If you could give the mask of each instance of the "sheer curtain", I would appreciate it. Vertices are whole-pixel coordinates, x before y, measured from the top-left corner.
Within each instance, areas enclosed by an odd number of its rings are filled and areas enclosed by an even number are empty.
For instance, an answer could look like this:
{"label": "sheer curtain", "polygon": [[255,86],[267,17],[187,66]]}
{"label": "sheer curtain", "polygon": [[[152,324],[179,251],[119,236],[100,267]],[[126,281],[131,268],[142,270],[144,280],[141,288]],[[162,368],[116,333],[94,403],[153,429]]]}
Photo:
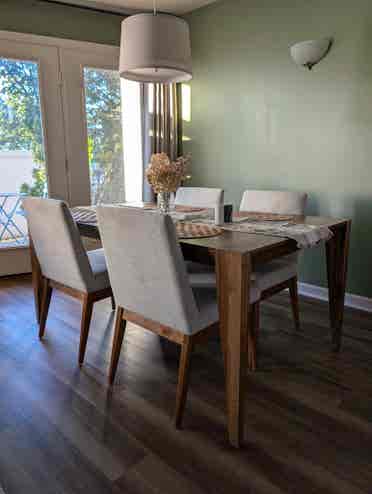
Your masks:
{"label": "sheer curtain", "polygon": [[[182,154],[182,129],[181,106],[181,84],[144,84],[144,132],[143,130],[144,141],[143,145],[144,151],[144,168],[146,168],[153,153],[166,152],[172,161]],[[143,193],[144,201],[152,201],[154,198],[151,188],[144,177],[144,184]]]}

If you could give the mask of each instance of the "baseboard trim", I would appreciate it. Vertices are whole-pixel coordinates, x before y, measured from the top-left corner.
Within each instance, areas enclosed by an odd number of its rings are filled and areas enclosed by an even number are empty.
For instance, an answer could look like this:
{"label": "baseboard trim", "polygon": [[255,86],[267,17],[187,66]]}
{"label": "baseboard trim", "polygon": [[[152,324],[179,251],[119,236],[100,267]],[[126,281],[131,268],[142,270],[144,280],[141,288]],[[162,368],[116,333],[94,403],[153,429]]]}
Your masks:
{"label": "baseboard trim", "polygon": [[[328,301],[328,289],[315,285],[300,282],[298,285],[298,292],[302,295],[321,300]],[[350,293],[346,293],[345,298],[345,305],[349,307],[357,309],[368,312],[372,312],[372,299],[370,298],[352,294]]]}

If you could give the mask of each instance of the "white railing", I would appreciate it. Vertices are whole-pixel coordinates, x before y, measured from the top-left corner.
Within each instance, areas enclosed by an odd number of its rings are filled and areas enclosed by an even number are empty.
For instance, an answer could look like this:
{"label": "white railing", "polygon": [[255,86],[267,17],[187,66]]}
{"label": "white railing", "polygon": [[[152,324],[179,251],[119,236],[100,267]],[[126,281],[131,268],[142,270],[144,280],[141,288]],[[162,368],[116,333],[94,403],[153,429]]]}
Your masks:
{"label": "white railing", "polygon": [[0,248],[19,247],[28,245],[27,223],[23,211],[21,202],[22,198],[22,194],[12,193],[0,193]]}

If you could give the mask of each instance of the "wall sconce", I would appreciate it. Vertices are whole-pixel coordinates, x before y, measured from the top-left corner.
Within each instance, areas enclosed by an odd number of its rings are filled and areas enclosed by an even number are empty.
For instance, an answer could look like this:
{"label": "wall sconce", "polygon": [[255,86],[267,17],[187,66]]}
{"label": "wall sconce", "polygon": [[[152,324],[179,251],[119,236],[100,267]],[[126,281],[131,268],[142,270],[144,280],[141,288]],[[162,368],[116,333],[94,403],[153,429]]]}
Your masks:
{"label": "wall sconce", "polygon": [[291,56],[296,64],[306,67],[310,70],[315,65],[325,57],[329,52],[333,43],[333,39],[329,38],[326,38],[318,40],[311,40],[300,42],[294,45],[290,48],[290,52]]}

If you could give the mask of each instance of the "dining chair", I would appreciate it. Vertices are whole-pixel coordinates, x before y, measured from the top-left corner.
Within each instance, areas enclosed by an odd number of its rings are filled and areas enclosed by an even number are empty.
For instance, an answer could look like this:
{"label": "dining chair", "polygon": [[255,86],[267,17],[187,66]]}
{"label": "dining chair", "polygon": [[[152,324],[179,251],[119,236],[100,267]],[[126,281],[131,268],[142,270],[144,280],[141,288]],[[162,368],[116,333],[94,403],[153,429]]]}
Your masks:
{"label": "dining chair", "polygon": [[246,190],[243,194],[240,206],[240,211],[271,213],[286,215],[304,215],[308,197],[306,193],[287,191],[255,190]]}
{"label": "dining chair", "polygon": [[[256,349],[259,329],[259,312],[260,302],[285,289],[289,289],[292,311],[296,330],[299,330],[300,325],[297,278],[298,270],[298,252],[255,266],[254,276],[259,289],[261,293],[260,299],[255,304],[253,309],[254,319],[254,334],[250,335],[253,343],[251,350],[250,361],[251,370],[255,370],[257,365]],[[276,191],[246,190],[243,195],[240,206],[240,211],[249,212],[272,213],[287,215],[304,215],[307,201],[307,194],[305,193],[286,191]]]}
{"label": "dining chair", "polygon": [[[215,209],[218,207],[222,207],[224,203],[224,190],[219,188],[195,187],[180,187],[177,191],[175,199],[175,206],[187,206],[201,208]],[[186,266],[190,282],[193,287],[215,287],[216,283],[215,268],[212,266],[193,261],[186,261]]]}
{"label": "dining chair", "polygon": [[181,187],[176,191],[175,202],[175,206],[189,206],[199,208],[214,208],[223,205],[224,201],[224,190],[218,188],[196,187]]}
{"label": "dining chair", "polygon": [[82,312],[79,353],[78,361],[81,366],[84,360],[93,308],[95,302],[112,296],[103,248],[85,252],[79,232],[66,203],[59,200],[29,197],[23,200],[23,206],[27,217],[29,232],[41,269],[43,280],[43,289],[40,313],[39,332],[39,338],[43,339],[53,288],[58,289],[82,301]]}
{"label": "dining chair", "polygon": [[108,383],[113,384],[118,364],[120,352],[127,322],[131,322],[155,333],[181,346],[175,412],[175,425],[180,428],[187,395],[191,355],[195,345],[206,340],[211,332],[218,328],[218,308],[215,288],[205,288],[191,289],[185,264],[172,219],[169,215],[152,214],[133,208],[123,208],[112,206],[98,206],[97,211],[99,226],[113,291],[117,304],[117,311]]}

